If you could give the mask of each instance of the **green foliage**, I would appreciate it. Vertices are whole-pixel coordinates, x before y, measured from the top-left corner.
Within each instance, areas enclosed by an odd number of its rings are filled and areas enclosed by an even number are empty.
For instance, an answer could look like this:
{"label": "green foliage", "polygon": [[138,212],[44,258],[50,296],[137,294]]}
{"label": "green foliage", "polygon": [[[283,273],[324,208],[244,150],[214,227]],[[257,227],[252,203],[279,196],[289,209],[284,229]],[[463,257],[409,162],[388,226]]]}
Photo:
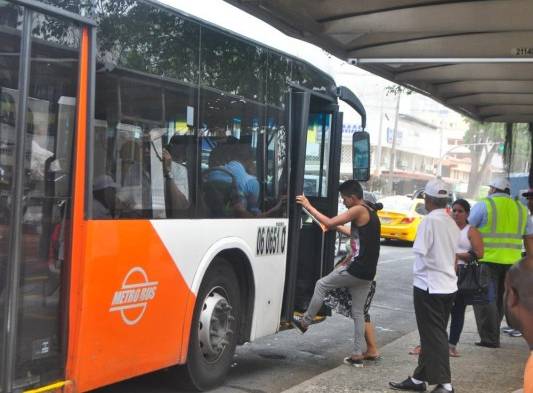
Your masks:
{"label": "green foliage", "polygon": [[[465,121],[469,127],[463,138],[465,144],[497,142],[504,142],[504,123],[482,123],[465,117]],[[469,146],[470,150],[475,151],[481,151],[484,146]]]}
{"label": "green foliage", "polygon": [[[164,10],[133,0],[101,0],[97,1],[59,0],[48,0],[49,3],[70,11],[92,16],[98,24],[98,60],[110,70],[117,66],[131,69],[155,75],[191,82],[198,82],[198,66],[199,28],[197,24],[186,21]],[[69,34],[69,30],[65,24],[54,18],[47,18],[37,26],[40,37],[54,37],[57,42],[65,41]]]}
{"label": "green foliage", "polygon": [[[475,154],[479,154],[490,149],[491,142],[498,144],[497,153],[504,155],[504,146],[506,138],[505,133],[505,123],[482,123],[466,118],[464,122],[467,122],[469,127],[463,138],[464,144],[476,144],[467,147]],[[524,164],[529,161],[531,145],[530,140],[530,135],[527,124],[520,123],[513,126],[511,152],[510,156],[506,157],[508,169],[512,172],[525,170]]]}
{"label": "green foliage", "polygon": [[408,95],[412,94],[414,92],[413,91],[407,88],[400,85],[390,85],[392,86],[387,86],[385,87],[386,95],[389,96],[389,95],[396,96],[401,94]]}

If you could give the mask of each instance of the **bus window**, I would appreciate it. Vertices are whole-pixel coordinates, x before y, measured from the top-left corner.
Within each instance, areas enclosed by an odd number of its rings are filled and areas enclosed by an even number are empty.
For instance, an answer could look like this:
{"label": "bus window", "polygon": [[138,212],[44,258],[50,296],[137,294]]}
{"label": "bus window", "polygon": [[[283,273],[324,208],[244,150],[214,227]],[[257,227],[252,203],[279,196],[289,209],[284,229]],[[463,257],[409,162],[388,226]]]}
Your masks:
{"label": "bus window", "polygon": [[[97,68],[94,143],[93,203],[92,217],[96,219],[173,218],[192,217],[194,209],[194,177],[196,158],[196,120],[197,88],[188,82],[197,80],[198,69],[199,27],[164,10],[155,8],[139,2],[133,2],[127,11],[128,17],[118,18],[118,22],[106,27],[106,34],[98,34],[99,62]],[[154,37],[170,37],[162,41]]]}
{"label": "bus window", "polygon": [[[68,264],[69,227],[72,191],[71,184],[78,81],[80,32],[79,27],[62,20],[34,13],[32,23],[31,58],[28,97],[24,107],[27,112],[23,193],[21,278],[19,284],[19,302],[17,333],[17,353],[15,361],[15,380],[30,377],[45,382],[62,377],[64,367],[66,315],[65,310],[66,277],[64,273]],[[14,102],[18,102],[19,91],[11,90]]]}
{"label": "bus window", "polygon": [[[287,131],[284,122],[284,115],[283,111],[277,111],[270,109],[267,118],[267,130],[266,134],[267,140],[266,175],[265,182],[266,184],[264,202],[266,211],[273,209],[283,203],[288,194],[287,145]],[[286,217],[287,212],[285,208],[275,210],[271,216],[274,217]]]}
{"label": "bus window", "polygon": [[213,88],[260,102],[264,102],[265,98],[266,52],[263,48],[242,41],[235,38],[207,28],[202,28],[202,50],[201,85]]}
{"label": "bus window", "polygon": [[331,114],[323,113],[311,113],[309,117],[307,139],[304,181],[304,194],[313,197],[327,197],[330,150],[331,130]]}
{"label": "bus window", "polygon": [[[0,6],[0,67],[4,76],[0,79],[0,336],[4,338],[5,312],[4,308],[7,303],[7,290],[5,290],[7,282],[8,263],[9,241],[11,230],[12,201],[11,192],[13,185],[13,181],[15,146],[16,90],[18,86],[18,79],[20,44],[20,32],[21,26],[18,22],[22,11],[20,7],[3,2]],[[0,386],[2,386],[4,375],[3,355],[0,359]]]}
{"label": "bus window", "polygon": [[261,127],[264,122],[263,106],[207,90],[202,90],[201,99],[202,149],[202,189],[205,217],[257,217],[261,212],[261,193],[262,151],[264,132]]}

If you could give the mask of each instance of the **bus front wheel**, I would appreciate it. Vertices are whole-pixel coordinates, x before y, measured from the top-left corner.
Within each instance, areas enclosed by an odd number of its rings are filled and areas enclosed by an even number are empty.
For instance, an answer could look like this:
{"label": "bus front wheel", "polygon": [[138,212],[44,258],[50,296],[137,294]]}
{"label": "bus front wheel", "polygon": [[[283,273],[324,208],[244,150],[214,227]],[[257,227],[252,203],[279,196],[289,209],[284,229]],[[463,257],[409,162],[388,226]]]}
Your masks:
{"label": "bus front wheel", "polygon": [[202,391],[222,384],[231,365],[235,351],[237,340],[237,323],[239,319],[240,303],[240,290],[237,276],[229,263],[222,259],[218,259],[212,267],[208,269],[198,294],[192,322],[187,363],[184,367],[187,372],[187,385],[191,388]]}

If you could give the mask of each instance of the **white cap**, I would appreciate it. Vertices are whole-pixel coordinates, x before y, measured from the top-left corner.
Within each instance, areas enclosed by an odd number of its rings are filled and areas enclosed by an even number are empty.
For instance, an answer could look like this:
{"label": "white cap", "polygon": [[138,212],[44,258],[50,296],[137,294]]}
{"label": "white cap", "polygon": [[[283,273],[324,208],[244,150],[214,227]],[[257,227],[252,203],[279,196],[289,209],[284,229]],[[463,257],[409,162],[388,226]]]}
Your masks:
{"label": "white cap", "polygon": [[95,180],[93,184],[93,191],[104,190],[102,189],[111,188],[118,188],[118,184],[114,182],[114,181],[111,176],[107,175],[99,175]]}
{"label": "white cap", "polygon": [[494,177],[489,184],[489,186],[503,191],[506,189],[510,189],[511,187],[510,183],[508,179],[504,177]]}
{"label": "white cap", "polygon": [[450,192],[449,187],[443,180],[436,178],[429,181],[426,185],[424,191],[426,195],[436,198],[449,198]]}

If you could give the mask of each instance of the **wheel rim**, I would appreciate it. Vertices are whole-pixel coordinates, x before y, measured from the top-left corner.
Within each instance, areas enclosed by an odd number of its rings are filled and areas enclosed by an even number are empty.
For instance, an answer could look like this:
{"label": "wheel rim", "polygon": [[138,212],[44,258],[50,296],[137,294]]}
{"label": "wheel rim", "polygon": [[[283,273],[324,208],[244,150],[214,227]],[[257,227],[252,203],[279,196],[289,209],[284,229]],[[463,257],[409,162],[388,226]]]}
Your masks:
{"label": "wheel rim", "polygon": [[232,312],[232,306],[230,305],[226,291],[222,287],[217,287],[212,289],[204,299],[199,319],[198,332],[199,343],[200,349],[205,360],[210,363],[216,362],[222,355],[225,349],[230,342],[230,338],[233,333],[231,329],[231,323],[234,319]]}

